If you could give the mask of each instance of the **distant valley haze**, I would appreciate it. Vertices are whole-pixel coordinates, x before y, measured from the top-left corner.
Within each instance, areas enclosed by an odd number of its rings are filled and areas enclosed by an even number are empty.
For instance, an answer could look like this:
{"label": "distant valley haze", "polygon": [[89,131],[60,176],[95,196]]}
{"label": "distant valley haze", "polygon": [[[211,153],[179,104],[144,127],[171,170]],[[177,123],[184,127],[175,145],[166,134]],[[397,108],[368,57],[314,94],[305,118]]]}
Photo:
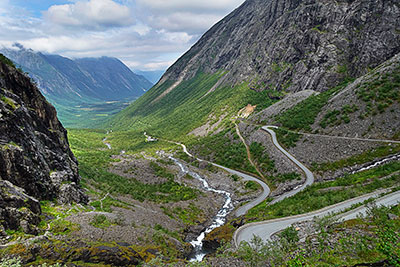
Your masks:
{"label": "distant valley haze", "polygon": [[44,95],[56,108],[61,122],[67,127],[92,127],[100,124],[110,116],[122,110],[158,82],[167,69],[193,45],[207,29],[241,4],[243,0],[204,1],[116,0],[11,0],[0,0],[0,52],[12,60],[35,81]]}
{"label": "distant valley haze", "polygon": [[69,58],[100,57],[105,56],[118,58],[131,69],[143,71],[164,71],[198,40],[207,29],[241,4],[244,0],[197,1],[175,0],[171,1],[157,0],[57,0],[53,1],[45,0],[1,0],[0,5],[0,47],[11,48],[14,43],[20,43],[25,47],[47,54],[58,54]]}

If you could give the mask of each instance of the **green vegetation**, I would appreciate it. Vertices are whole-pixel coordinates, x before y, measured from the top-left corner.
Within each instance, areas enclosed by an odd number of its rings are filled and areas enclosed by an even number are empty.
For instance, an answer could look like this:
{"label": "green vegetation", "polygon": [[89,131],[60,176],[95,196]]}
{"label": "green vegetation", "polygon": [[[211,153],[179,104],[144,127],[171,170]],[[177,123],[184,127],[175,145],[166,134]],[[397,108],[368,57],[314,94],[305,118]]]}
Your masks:
{"label": "green vegetation", "polygon": [[320,125],[322,128],[326,128],[328,126],[332,126],[339,125],[343,122],[345,123],[349,123],[350,121],[349,114],[351,114],[357,111],[358,107],[355,105],[344,105],[341,110],[337,110],[329,111],[325,114],[324,118],[321,120]]}
{"label": "green vegetation", "polygon": [[180,241],[182,241],[181,235],[178,232],[174,231],[173,232],[163,227],[159,224],[157,224],[154,226],[154,230],[158,231],[174,238]]}
{"label": "green vegetation", "polygon": [[280,62],[278,63],[274,62],[271,67],[272,71],[278,73],[280,73],[292,67],[292,65],[286,62]]}
{"label": "green vegetation", "polygon": [[57,109],[58,117],[65,127],[72,128],[92,128],[99,127],[110,118],[128,106],[135,99],[129,99],[118,101],[105,101],[84,96],[84,99],[74,94],[66,97],[60,98],[53,97],[49,95],[45,95],[47,100]]}
{"label": "green vegetation", "polygon": [[258,167],[262,173],[269,173],[274,172],[276,171],[275,167],[275,163],[273,159],[272,161],[269,156],[262,144],[255,142],[254,142],[249,145],[250,152],[255,163]]}
{"label": "green vegetation", "polygon": [[[57,204],[50,201],[41,201],[41,206],[42,210],[41,221],[38,227],[43,230],[47,230],[56,235],[66,235],[72,232],[80,230],[80,226],[69,221],[65,219],[67,217],[73,214],[84,211],[89,211],[85,208],[79,207],[75,205],[71,207],[65,207]],[[47,218],[56,218],[49,220]]]}
{"label": "green vegetation", "polygon": [[285,240],[288,244],[296,244],[299,240],[301,238],[299,238],[297,230],[292,226],[291,226],[282,231],[279,235],[280,238]]}
{"label": "green vegetation", "polygon": [[[11,258],[5,257],[7,258],[1,259],[0,263],[0,267],[20,267],[24,266],[24,265],[20,257],[15,258]],[[58,263],[49,265],[45,263],[44,264],[36,265],[36,267],[61,267],[64,266]]]}
{"label": "green vegetation", "polygon": [[300,174],[295,172],[290,172],[292,173],[279,173],[267,178],[274,184],[278,182],[279,183],[283,183],[289,181],[297,180],[301,180],[301,176]]}
{"label": "green vegetation", "polygon": [[166,179],[173,180],[175,175],[167,171],[167,169],[162,167],[156,163],[154,162],[150,162],[150,167],[153,169],[156,176],[161,177],[168,178]]}
{"label": "green vegetation", "polygon": [[320,25],[318,25],[314,27],[310,30],[315,31],[321,34],[324,33],[325,33],[327,32],[321,29],[323,27]]}
{"label": "green vegetation", "polygon": [[341,65],[337,66],[337,72],[343,74],[347,74],[348,70],[348,67],[345,63],[344,65]]}
{"label": "green vegetation", "polygon": [[[352,220],[341,223],[337,223],[330,217],[319,219],[315,222],[316,233],[306,237],[305,243],[298,243],[299,239],[297,231],[292,227],[288,228],[281,233],[279,240],[268,243],[263,242],[260,238],[256,237],[249,243],[243,242],[237,251],[229,250],[229,246],[219,250],[219,257],[236,257],[244,261],[247,266],[339,266],[355,266],[359,264],[363,266],[371,265],[382,266],[376,263],[384,262],[386,266],[400,266],[400,221],[387,218],[387,214],[392,213],[396,215],[400,215],[400,205],[391,208],[370,206],[369,211],[366,217]],[[337,240],[337,242],[332,242],[332,240]]]}
{"label": "green vegetation", "polygon": [[373,161],[373,160],[391,155],[400,152],[400,145],[396,144],[398,145],[384,146],[378,147],[367,151],[361,154],[352,156],[348,158],[340,160],[334,162],[318,163],[312,163],[312,170],[320,172],[331,171],[337,170],[346,167]]}
{"label": "green vegetation", "polygon": [[284,128],[277,128],[279,129],[274,129],[275,133],[276,133],[278,142],[284,147],[286,148],[290,148],[295,147],[298,140],[300,139],[301,135],[287,130]]}
{"label": "green vegetation", "polygon": [[[399,184],[400,174],[392,174],[400,170],[400,162],[393,162],[364,172],[348,175],[331,182],[320,183],[316,183],[308,187],[303,191],[293,196],[273,205],[269,206],[267,200],[249,211],[246,217],[250,221],[259,221],[305,213],[316,210],[365,194],[372,192],[378,189],[391,187]],[[384,179],[380,179],[387,176],[390,176]],[[336,190],[337,187],[341,190]]]}
{"label": "green vegetation", "polygon": [[[161,184],[145,184],[140,182],[135,179],[128,179],[109,172],[111,157],[116,151],[110,150],[106,150],[102,141],[105,135],[103,131],[97,130],[69,130],[69,138],[73,152],[80,162],[80,173],[83,178],[83,184],[90,184],[103,192],[125,194],[129,194],[135,199],[142,201],[146,200],[158,202],[171,202],[184,201],[196,198],[199,191],[175,182],[172,174],[164,174],[160,168],[155,171],[158,173],[167,176],[168,181]],[[143,137],[134,145],[152,147],[154,144],[146,144]],[[156,167],[155,163],[151,166]]]}
{"label": "green vegetation", "polygon": [[95,215],[92,220],[91,219],[90,225],[95,226],[93,227],[104,229],[110,227],[112,224],[106,216],[102,214],[98,215]]}
{"label": "green vegetation", "polygon": [[[168,94],[161,99],[156,99],[175,82],[168,81],[158,87],[154,87],[142,97],[136,101],[128,108],[120,113],[109,121],[106,126],[116,129],[130,130],[138,132],[142,132],[147,131],[157,137],[174,140],[181,138],[190,138],[185,135],[192,130],[205,124],[209,120],[211,113],[217,118],[223,115],[227,115],[221,125],[231,125],[230,119],[232,115],[236,115],[238,111],[249,104],[257,105],[257,109],[262,109],[274,103],[270,96],[280,94],[271,90],[267,90],[260,93],[250,89],[247,83],[243,83],[233,87],[229,86],[218,88],[214,91],[206,95],[207,93],[225,73],[220,72],[212,75],[200,73],[190,80],[182,82]],[[178,141],[186,141],[182,139]]]}
{"label": "green vegetation", "polygon": [[15,68],[15,64],[9,59],[2,54],[0,52],[0,61],[5,64],[14,68]]}
{"label": "green vegetation", "polygon": [[0,98],[1,101],[5,103],[5,104],[10,106],[12,110],[14,110],[18,108],[18,107],[13,100],[3,95],[1,95]]}
{"label": "green vegetation", "polygon": [[261,189],[261,188],[260,184],[257,183],[253,181],[247,181],[245,184],[245,189],[249,190],[250,191],[257,191],[257,190]]}
{"label": "green vegetation", "polygon": [[195,225],[199,223],[199,222],[203,220],[204,212],[192,203],[191,202],[187,208],[176,207],[171,209],[167,207],[161,206],[161,208],[167,216],[174,219],[178,219],[180,220],[187,225]]}
{"label": "green vegetation", "polygon": [[[102,201],[99,200],[90,202],[90,205],[96,209],[97,211],[106,212],[112,212],[111,206],[112,207],[118,207],[127,209],[132,208],[133,208],[133,206],[127,203],[125,203],[119,200],[117,200],[109,196],[105,197],[107,198],[102,199]],[[89,192],[92,194],[97,194],[94,192]]]}
{"label": "green vegetation", "polygon": [[400,85],[400,66],[397,66],[392,73],[379,74],[379,78],[371,82],[365,83],[361,86],[359,88],[357,92],[359,98],[366,102],[366,112],[359,117],[363,118],[383,112],[395,102],[400,103],[400,95],[399,91]]}
{"label": "green vegetation", "polygon": [[306,99],[295,106],[279,115],[278,122],[282,124],[282,126],[288,128],[292,130],[302,130],[311,131],[311,126],[315,121],[315,119],[322,109],[326,104],[331,97],[337,92],[344,88],[347,84],[353,81],[353,79],[346,79],[343,83],[334,88],[320,94],[315,94]]}
{"label": "green vegetation", "polygon": [[210,160],[220,165],[234,169],[241,170],[247,172],[256,174],[257,173],[253,166],[250,163],[247,157],[247,153],[246,148],[242,142],[239,139],[234,128],[228,128],[223,131],[217,134],[208,136],[199,140],[192,141],[190,147],[194,149],[198,154],[200,158]]}

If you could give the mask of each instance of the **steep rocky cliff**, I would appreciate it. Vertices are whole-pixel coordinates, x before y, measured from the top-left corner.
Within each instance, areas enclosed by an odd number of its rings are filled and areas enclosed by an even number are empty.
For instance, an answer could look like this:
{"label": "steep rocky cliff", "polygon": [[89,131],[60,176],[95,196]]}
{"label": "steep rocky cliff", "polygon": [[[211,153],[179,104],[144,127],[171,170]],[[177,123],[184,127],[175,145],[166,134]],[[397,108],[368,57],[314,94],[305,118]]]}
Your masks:
{"label": "steep rocky cliff", "polygon": [[219,113],[233,115],[248,104],[257,105],[257,111],[268,105],[269,101],[280,99],[283,95],[306,90],[324,92],[347,80],[362,76],[400,52],[400,5],[398,1],[388,0],[365,0],[342,1],[326,0],[248,0],[237,9],[214,26],[185,54],[174,65],[170,67],[161,79],[149,92],[116,117],[108,126],[146,130],[157,130],[156,124],[166,131],[177,132],[177,122],[186,121],[183,132],[188,133],[195,128],[206,124],[209,118]]}
{"label": "steep rocky cliff", "polygon": [[78,185],[80,180],[77,162],[69,147],[66,131],[58,120],[54,107],[49,104],[41,94],[36,86],[32,84],[30,79],[16,70],[11,62],[3,57],[0,63],[0,222],[5,228],[16,229],[20,227],[27,232],[34,232],[34,227],[30,226],[39,223],[40,205],[38,201],[43,200],[56,200],[60,203],[85,202],[86,197]]}
{"label": "steep rocky cliff", "polygon": [[338,1],[328,0],[249,0],[213,27],[179,60],[168,70],[159,84],[169,80],[189,79],[199,72],[214,73],[220,70],[229,72],[223,78],[223,83],[235,83],[252,80],[253,86],[260,85],[260,89],[275,88],[279,90],[298,91],[309,89],[323,91],[336,84],[346,76],[357,77],[392,57],[400,51],[400,5],[398,1],[388,0],[342,0]]}

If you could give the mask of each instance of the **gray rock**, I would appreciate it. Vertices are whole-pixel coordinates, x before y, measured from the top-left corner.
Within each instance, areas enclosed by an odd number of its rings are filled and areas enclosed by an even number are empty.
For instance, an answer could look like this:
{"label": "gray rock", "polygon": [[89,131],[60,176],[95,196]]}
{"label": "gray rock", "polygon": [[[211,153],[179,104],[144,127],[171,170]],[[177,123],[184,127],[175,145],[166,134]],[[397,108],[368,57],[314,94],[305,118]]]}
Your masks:
{"label": "gray rock", "polygon": [[389,220],[397,220],[399,217],[397,215],[390,213],[388,213],[387,216]]}
{"label": "gray rock", "polygon": [[213,73],[223,70],[228,72],[221,80],[219,87],[229,84],[237,84],[243,81],[250,81],[250,87],[259,92],[268,88],[293,92],[307,90],[324,91],[338,84],[347,76],[358,77],[400,52],[400,8],[397,0],[356,0],[352,1],[316,0],[248,0],[209,30],[195,45],[168,70],[158,84],[159,87],[168,80],[176,81],[192,79],[198,72]]}
{"label": "gray rock", "polygon": [[4,229],[11,229],[16,230],[20,228],[26,233],[33,234],[37,234],[37,230],[36,226],[40,221],[39,216],[41,212],[41,209],[39,201],[25,194],[24,190],[14,185],[8,181],[0,181],[0,217],[1,227],[0,232],[4,233]]}
{"label": "gray rock", "polygon": [[0,104],[0,113],[2,117],[0,122],[0,174],[1,180],[8,180],[13,184],[24,189],[28,195],[40,200],[57,198],[60,191],[59,188],[63,182],[74,182],[78,185],[80,180],[77,162],[69,147],[66,131],[58,120],[56,110],[46,100],[35,85],[31,83],[30,79],[10,66],[0,63],[0,95],[4,96]]}
{"label": "gray rock", "polygon": [[63,204],[69,204],[74,202],[77,203],[86,203],[88,202],[88,198],[80,187],[79,187],[74,183],[70,183],[72,184],[65,184],[61,185],[59,194],[58,199],[58,203]]}
{"label": "gray rock", "polygon": [[0,223],[6,229],[16,229],[20,227],[26,232],[33,233],[37,231],[35,225],[39,223],[39,215],[41,211],[39,200],[54,200],[62,195],[62,203],[83,202],[87,201],[78,185],[80,180],[77,161],[69,147],[66,131],[58,120],[55,108],[49,104],[29,78],[18,71],[11,65],[0,62],[0,194]]}

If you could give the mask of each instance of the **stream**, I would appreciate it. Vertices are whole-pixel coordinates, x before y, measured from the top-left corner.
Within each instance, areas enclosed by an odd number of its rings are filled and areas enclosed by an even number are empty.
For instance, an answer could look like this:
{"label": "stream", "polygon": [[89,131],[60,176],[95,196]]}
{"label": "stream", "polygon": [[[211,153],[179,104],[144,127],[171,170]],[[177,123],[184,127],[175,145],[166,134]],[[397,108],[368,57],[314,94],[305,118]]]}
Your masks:
{"label": "stream", "polygon": [[[106,142],[108,139],[106,136],[102,141],[108,148],[110,151],[112,148],[111,144]],[[106,135],[108,135],[110,132],[111,131],[107,131]]]}
{"label": "stream", "polygon": [[215,229],[225,224],[226,218],[230,212],[234,209],[232,202],[231,194],[228,192],[210,187],[209,183],[202,177],[198,174],[189,170],[188,168],[176,159],[172,157],[170,157],[180,168],[183,173],[188,174],[197,180],[201,182],[203,187],[206,191],[213,192],[219,194],[224,195],[225,199],[225,203],[214,218],[212,224],[205,229],[196,239],[189,243],[193,246],[193,250],[188,259],[192,262],[200,262],[209,252],[203,248],[203,241],[206,235]]}
{"label": "stream", "polygon": [[385,163],[390,161],[399,160],[400,158],[400,154],[398,154],[393,156],[392,156],[373,163],[362,168],[351,172],[351,174],[353,174],[367,170],[371,169],[384,164]]}

